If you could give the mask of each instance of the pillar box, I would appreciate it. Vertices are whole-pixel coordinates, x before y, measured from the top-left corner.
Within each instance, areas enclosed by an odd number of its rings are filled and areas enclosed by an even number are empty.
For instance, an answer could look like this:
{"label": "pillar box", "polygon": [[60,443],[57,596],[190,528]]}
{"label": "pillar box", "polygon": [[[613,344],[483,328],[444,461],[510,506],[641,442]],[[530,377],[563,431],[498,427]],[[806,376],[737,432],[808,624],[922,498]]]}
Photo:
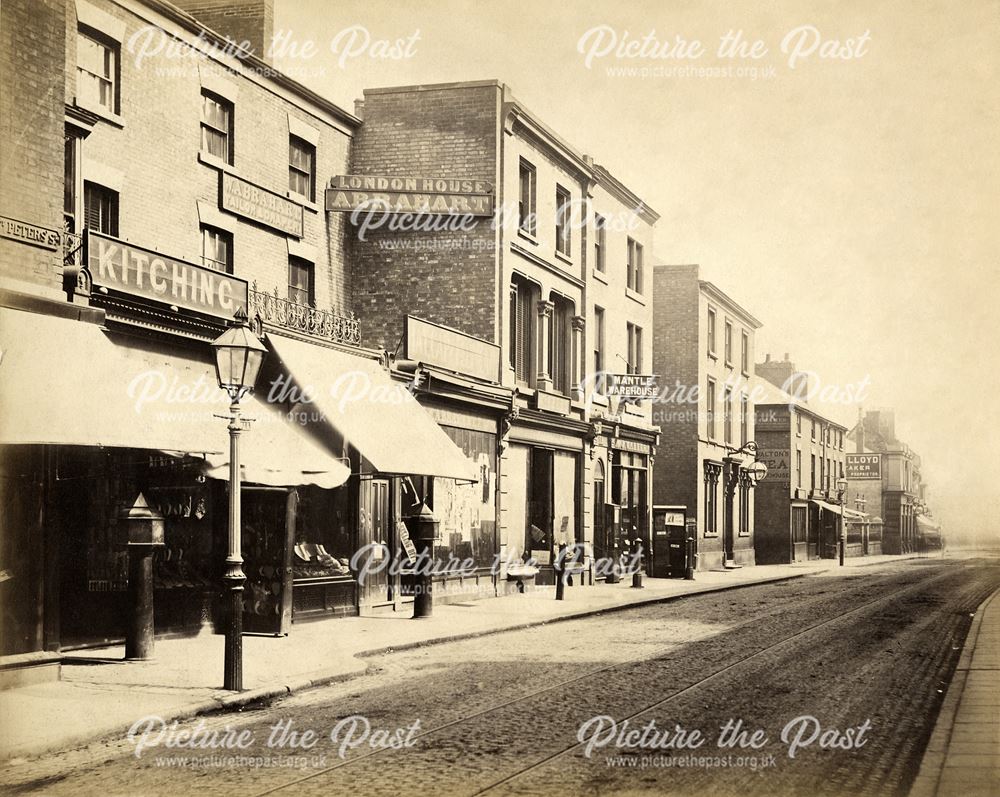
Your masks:
{"label": "pillar box", "polygon": [[141,492],[132,506],[125,509],[119,515],[119,526],[120,542],[128,550],[129,572],[130,614],[126,631],[125,660],[146,660],[152,658],[154,643],[154,612],[152,558],[154,548],[164,546],[164,517],[149,506],[144,496]]}
{"label": "pillar box", "polygon": [[430,572],[433,568],[433,543],[437,535],[439,521],[426,504],[421,504],[416,513],[407,518],[407,528],[416,550],[418,571],[414,586],[415,590],[413,619],[429,618],[432,614],[432,577]]}

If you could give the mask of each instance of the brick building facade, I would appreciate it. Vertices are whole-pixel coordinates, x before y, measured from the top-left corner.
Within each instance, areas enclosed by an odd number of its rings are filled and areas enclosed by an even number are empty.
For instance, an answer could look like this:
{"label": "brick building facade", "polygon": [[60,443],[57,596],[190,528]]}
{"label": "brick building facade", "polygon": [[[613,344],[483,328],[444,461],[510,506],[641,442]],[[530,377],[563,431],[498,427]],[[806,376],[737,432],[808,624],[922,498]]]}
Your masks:
{"label": "brick building facade", "polygon": [[924,509],[922,497],[925,488],[921,479],[921,463],[919,455],[895,435],[895,412],[888,409],[867,410],[848,434],[850,453],[871,457],[877,462],[880,478],[870,478],[866,472],[862,478],[848,477],[848,503],[856,502],[859,497],[865,512],[871,516],[880,518],[883,523],[882,552],[888,554],[912,553],[918,550],[918,529],[917,516]]}
{"label": "brick building facade", "polygon": [[696,523],[700,568],[706,569],[754,563],[754,491],[749,469],[753,459],[749,448],[739,451],[755,439],[752,387],[755,332],[762,324],[713,284],[700,279],[698,265],[657,265],[653,275],[654,369],[660,383],[660,396],[652,419],[661,429],[658,464],[654,474],[653,495],[656,504],[684,507],[687,519]]}
{"label": "brick building facade", "polygon": [[829,419],[803,398],[809,394],[807,374],[796,370],[790,360],[772,361],[769,354],[765,362],[756,364],[757,399],[755,403],[758,456],[768,467],[768,477],[757,485],[755,500],[755,543],[757,564],[778,564],[837,555],[841,510],[837,483],[845,476],[845,427]]}
{"label": "brick building facade", "polygon": [[[592,370],[641,372],[652,363],[651,308],[641,259],[651,251],[656,214],[605,169],[573,148],[519,102],[508,87],[495,81],[367,90],[359,112],[364,121],[352,151],[352,173],[360,182],[380,176],[396,180],[428,178],[489,186],[493,212],[458,229],[367,229],[361,220],[350,250],[356,271],[356,300],[364,331],[391,351],[399,347],[406,313],[497,347],[500,359],[495,381],[480,379],[479,389],[500,389],[508,395],[506,408],[494,403],[485,413],[466,402],[467,426],[495,430],[498,476],[495,552],[506,563],[531,557],[542,564],[541,578],[549,578],[559,543],[566,543],[589,574],[595,558],[614,557],[617,545],[648,535],[649,479],[655,435],[648,409],[594,395]],[[419,394],[428,407],[447,401],[440,380]],[[457,370],[440,349],[437,357],[415,364]]]}

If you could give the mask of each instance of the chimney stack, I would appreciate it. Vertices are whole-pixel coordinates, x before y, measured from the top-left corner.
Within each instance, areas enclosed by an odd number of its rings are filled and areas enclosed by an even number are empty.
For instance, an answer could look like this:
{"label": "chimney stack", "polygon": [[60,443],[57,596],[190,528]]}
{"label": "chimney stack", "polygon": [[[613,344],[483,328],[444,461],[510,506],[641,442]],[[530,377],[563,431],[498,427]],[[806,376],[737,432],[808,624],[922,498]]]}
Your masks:
{"label": "chimney stack", "polygon": [[175,5],[188,13],[204,26],[238,45],[246,47],[253,55],[269,64],[273,62],[269,52],[274,36],[274,17],[273,0],[171,0]]}

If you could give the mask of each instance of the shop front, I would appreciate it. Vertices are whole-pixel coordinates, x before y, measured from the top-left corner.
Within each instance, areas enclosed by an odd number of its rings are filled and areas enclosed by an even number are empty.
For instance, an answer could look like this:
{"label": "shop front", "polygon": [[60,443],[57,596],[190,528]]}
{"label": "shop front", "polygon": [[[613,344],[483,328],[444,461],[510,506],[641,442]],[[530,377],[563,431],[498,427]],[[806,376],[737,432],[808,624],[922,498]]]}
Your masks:
{"label": "shop front", "polygon": [[[649,527],[649,458],[647,454],[625,449],[626,441],[612,441],[612,485],[611,502],[620,508],[621,518],[617,550],[628,557],[632,557],[635,544],[641,545],[642,555],[641,566],[646,567],[650,550]],[[640,444],[628,448],[641,448]]]}
{"label": "shop front", "polygon": [[[166,544],[154,554],[155,619],[159,633],[187,634],[210,628],[219,610],[215,603],[225,544],[228,449],[226,422],[215,416],[226,409],[226,397],[218,388],[206,343],[138,332],[116,324],[104,326],[5,308],[0,319],[5,373],[0,389],[5,412],[0,430],[5,466],[20,480],[25,463],[36,463],[32,478],[46,536],[44,560],[47,645],[66,648],[120,639],[128,612],[128,563],[119,515],[141,495],[164,520]],[[284,570],[253,561],[254,556],[266,557],[277,528],[288,528],[288,494],[301,488],[332,492],[347,480],[350,470],[259,394],[244,402],[251,425],[243,439],[242,476],[246,485],[244,547],[248,554],[249,588],[259,599],[246,601],[250,611],[263,610],[261,578],[266,574],[270,616],[287,619],[280,587]],[[33,524],[10,520],[4,538],[15,539]],[[280,493],[283,510],[276,515],[275,504]]]}
{"label": "shop front", "polygon": [[816,532],[815,537],[820,558],[836,559],[839,555],[839,543],[841,528],[841,516],[842,508],[838,505],[819,500],[815,500],[811,502],[815,509]]}
{"label": "shop front", "polygon": [[[337,518],[326,534],[333,551],[317,532],[300,531],[306,547],[294,553],[299,570],[294,585],[298,591],[336,588],[336,573],[317,574],[318,581],[308,582],[310,571],[323,564],[324,551],[343,568],[345,564],[357,582],[357,608],[363,614],[400,610],[412,600],[413,568],[404,548],[407,519],[425,504],[438,515],[440,539],[435,543],[434,558],[436,562],[472,558],[478,568],[488,569],[492,561],[492,487],[495,438],[486,430],[444,429],[414,397],[415,387],[411,376],[391,374],[378,359],[311,343],[271,330],[266,339],[272,355],[266,378],[288,398],[288,411],[300,420],[309,434],[331,450],[341,452],[351,472],[346,501],[316,515],[329,525],[329,518]],[[344,530],[356,527],[356,540]],[[487,493],[490,500],[484,505],[478,498]],[[317,557],[303,563],[302,554]]]}

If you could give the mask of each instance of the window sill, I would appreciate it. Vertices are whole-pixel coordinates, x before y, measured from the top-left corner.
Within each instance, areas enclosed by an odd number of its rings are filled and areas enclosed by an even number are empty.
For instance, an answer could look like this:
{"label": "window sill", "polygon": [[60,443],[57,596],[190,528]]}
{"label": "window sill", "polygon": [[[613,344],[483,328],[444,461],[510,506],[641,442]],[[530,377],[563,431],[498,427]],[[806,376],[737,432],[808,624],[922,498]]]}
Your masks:
{"label": "window sill", "polygon": [[570,265],[574,264],[572,258],[568,255],[556,249],[554,251],[554,255],[557,259],[562,261]]}
{"label": "window sill", "polygon": [[238,177],[240,176],[234,166],[219,158],[211,155],[202,151],[198,151],[198,161],[204,165],[217,169]]}
{"label": "window sill", "polygon": [[536,237],[532,234],[524,229],[519,227],[517,231],[518,237],[530,243],[535,246],[539,245]]}
{"label": "window sill", "polygon": [[101,119],[119,128],[125,128],[125,121],[122,116],[98,104],[94,104],[76,99],[76,105],[80,108],[96,115]]}
{"label": "window sill", "polygon": [[592,275],[597,281],[601,282],[606,285],[609,285],[609,280],[606,274],[595,268],[592,271]]}
{"label": "window sill", "polygon": [[643,306],[647,305],[644,297],[639,293],[629,288],[626,288],[626,297],[634,301]]}
{"label": "window sill", "polygon": [[741,368],[741,372],[743,376],[748,378],[750,377],[750,373],[745,369]]}
{"label": "window sill", "polygon": [[733,364],[730,360],[726,360],[724,364],[725,364],[725,367],[731,370],[735,367],[734,366]]}
{"label": "window sill", "polygon": [[707,356],[713,360],[716,361],[718,360],[718,356],[715,352],[711,351],[707,351]]}
{"label": "window sill", "polygon": [[703,537],[707,539],[716,539],[721,535],[717,532],[704,532]]}
{"label": "window sill", "polygon": [[319,213],[320,209],[319,204],[301,195],[291,191],[286,191],[286,198],[293,202],[314,213]]}

